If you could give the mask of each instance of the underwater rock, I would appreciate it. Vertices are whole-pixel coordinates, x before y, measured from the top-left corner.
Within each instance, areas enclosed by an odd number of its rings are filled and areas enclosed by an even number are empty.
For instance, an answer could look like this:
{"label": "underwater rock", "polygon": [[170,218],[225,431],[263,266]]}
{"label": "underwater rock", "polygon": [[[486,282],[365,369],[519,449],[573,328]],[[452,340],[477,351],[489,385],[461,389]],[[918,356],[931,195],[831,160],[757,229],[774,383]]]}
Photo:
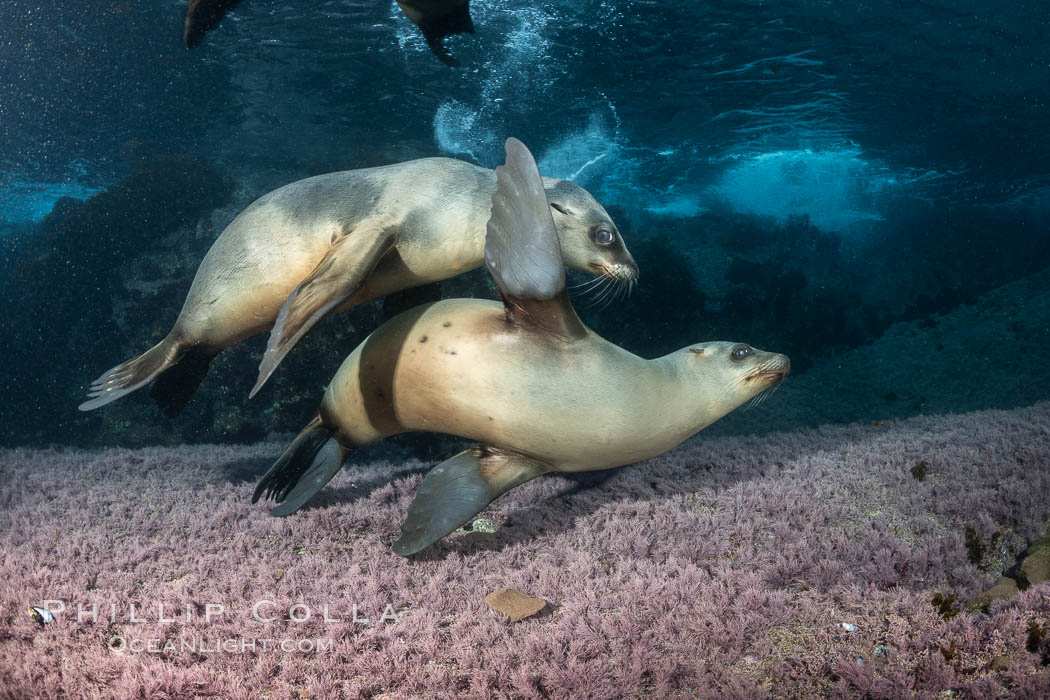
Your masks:
{"label": "underwater rock", "polygon": [[534,598],[512,588],[505,588],[488,594],[484,600],[485,604],[493,610],[507,616],[512,623],[533,615],[537,613],[548,604],[544,599]]}
{"label": "underwater rock", "polygon": [[1001,600],[1006,600],[1015,596],[1019,591],[1016,580],[1009,577],[1003,576],[998,580],[994,586],[971,599],[966,608],[971,610],[984,609],[993,602]]}
{"label": "underwater rock", "polygon": [[1020,565],[1020,571],[1026,586],[1036,585],[1050,579],[1050,528],[1044,535],[1029,547],[1027,555]]}
{"label": "underwater rock", "polygon": [[1011,598],[1030,586],[1037,585],[1050,579],[1050,528],[1046,533],[1026,549],[1020,562],[1009,570],[1018,572],[1016,578],[1005,575],[991,588],[974,597],[967,606],[971,609],[984,609],[992,602]]}
{"label": "underwater rock", "polygon": [[[126,265],[136,259],[158,257],[174,244],[168,238],[182,228],[194,226],[204,216],[228,199],[233,185],[208,164],[191,158],[171,156],[142,160],[127,177],[84,202],[61,199],[33,234],[21,237],[14,250],[9,250],[0,287],[6,298],[32,302],[10,305],[0,324],[8,385],[15,400],[5,402],[0,411],[4,426],[0,439],[5,444],[38,444],[59,440],[82,444],[91,441],[101,422],[71,416],[68,410],[82,391],[82,383],[96,366],[121,353],[119,328],[121,300],[131,294],[122,277]],[[160,317],[165,311],[157,307],[142,309],[143,319]]]}

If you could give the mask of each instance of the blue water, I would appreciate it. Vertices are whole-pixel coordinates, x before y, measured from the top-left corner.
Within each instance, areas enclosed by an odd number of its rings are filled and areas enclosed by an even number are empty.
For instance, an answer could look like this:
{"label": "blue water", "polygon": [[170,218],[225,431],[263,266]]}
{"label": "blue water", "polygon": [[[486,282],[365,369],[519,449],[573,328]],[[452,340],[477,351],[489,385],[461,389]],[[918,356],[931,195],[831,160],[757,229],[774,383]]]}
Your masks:
{"label": "blue water", "polygon": [[[184,3],[95,1],[46,4],[8,0],[1,35],[0,167],[6,206],[26,184],[76,181],[90,187],[121,172],[121,150],[137,139],[173,149],[291,169],[299,162],[346,159],[361,149],[385,155],[445,153],[491,166],[500,160],[502,139],[511,132],[527,140],[551,174],[574,179],[626,207],[691,216],[717,198],[760,214],[810,213],[815,222],[837,229],[884,217],[887,197],[995,202],[1035,195],[1048,184],[1047,104],[1050,80],[1050,7],[1042,3],[940,2],[528,2],[473,0],[476,33],[446,40],[464,67],[453,71],[433,60],[418,31],[390,2],[277,3],[247,0],[195,51],[184,50],[178,41]],[[44,201],[56,194],[51,186],[40,193]]]}
{"label": "blue water", "polygon": [[[471,0],[476,34],[448,37],[446,44],[463,65],[453,70],[434,59],[418,31],[393,2],[244,0],[194,51],[180,45],[185,2],[178,0],[81,0],[70,4],[6,0],[0,36],[0,230],[39,222],[64,195],[83,200],[121,181],[145,155],[189,155],[207,161],[239,186],[237,207],[274,186],[311,174],[441,154],[493,167],[501,161],[505,136],[516,135],[532,148],[544,174],[576,180],[618,213],[633,236],[680,235],[706,216],[746,215],[784,228],[801,216],[819,233],[882,247],[920,239],[925,250],[1003,250],[990,240],[1023,241],[1037,252],[1050,233],[1050,3],[973,0],[779,1]],[[973,271],[941,260],[937,279],[961,279],[896,301],[901,318],[928,310],[945,313],[964,299],[1037,270],[1038,254],[1023,263],[1004,261],[985,285],[972,285]],[[883,327],[872,321],[869,343]]]}

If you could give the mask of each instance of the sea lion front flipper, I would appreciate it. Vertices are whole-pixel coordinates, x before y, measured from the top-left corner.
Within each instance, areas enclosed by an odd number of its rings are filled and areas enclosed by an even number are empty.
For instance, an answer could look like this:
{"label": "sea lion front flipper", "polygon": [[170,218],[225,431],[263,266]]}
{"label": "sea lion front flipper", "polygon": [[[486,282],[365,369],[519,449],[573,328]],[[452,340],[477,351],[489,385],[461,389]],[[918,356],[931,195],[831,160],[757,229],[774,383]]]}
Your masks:
{"label": "sea lion front flipper", "polygon": [[538,461],[520,454],[477,445],[438,465],[427,474],[420,484],[402,527],[401,537],[393,544],[393,551],[400,556],[408,556],[423,549],[467,522],[501,494],[548,471],[549,467]]}
{"label": "sea lion front flipper", "polygon": [[503,299],[509,321],[538,328],[548,333],[568,339],[581,338],[588,333],[569,302],[565,281],[564,265],[558,235],[537,165],[532,155],[522,142],[512,137],[506,140],[506,164],[496,168],[497,188],[492,198],[491,214],[487,226],[485,249],[486,265]]}
{"label": "sea lion front flipper", "polygon": [[372,272],[378,262],[396,243],[396,233],[390,228],[370,227],[353,231],[333,244],[311,274],[293,290],[280,310],[260,364],[258,380],[248,397],[253,397],[267,380],[287,353],[319,320],[358,291]]}

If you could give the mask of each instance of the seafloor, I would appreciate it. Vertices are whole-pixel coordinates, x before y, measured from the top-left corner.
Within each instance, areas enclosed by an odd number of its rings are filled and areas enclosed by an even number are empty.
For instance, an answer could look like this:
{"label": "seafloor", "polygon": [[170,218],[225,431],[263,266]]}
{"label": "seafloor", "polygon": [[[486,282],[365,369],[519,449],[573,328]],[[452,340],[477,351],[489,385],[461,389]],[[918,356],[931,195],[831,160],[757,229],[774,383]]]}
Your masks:
{"label": "seafloor", "polygon": [[[548,476],[510,492],[484,514],[496,524],[495,534],[458,533],[409,561],[390,552],[424,464],[375,462],[346,468],[310,509],[287,519],[270,518],[264,505],[250,503],[253,480],[283,448],[281,444],[124,450],[6,450],[1,453],[0,689],[8,697],[485,697],[944,697],[1037,697],[1050,684],[1050,582],[982,611],[966,611],[964,601],[990,586],[1045,526],[1050,508],[1050,402],[1027,407],[757,435],[699,438],[663,457],[583,482]],[[483,604],[485,594],[509,586],[550,602],[542,613],[513,624]],[[65,605],[54,622],[42,627],[26,611],[49,598]],[[389,604],[399,618],[380,619]],[[77,619],[77,609],[99,613]]]}

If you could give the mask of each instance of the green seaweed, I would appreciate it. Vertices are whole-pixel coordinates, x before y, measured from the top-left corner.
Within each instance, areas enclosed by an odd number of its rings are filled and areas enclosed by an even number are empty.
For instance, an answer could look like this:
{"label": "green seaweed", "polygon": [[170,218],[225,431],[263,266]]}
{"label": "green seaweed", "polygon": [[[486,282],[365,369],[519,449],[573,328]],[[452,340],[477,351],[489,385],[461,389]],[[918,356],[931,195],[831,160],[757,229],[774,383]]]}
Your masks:
{"label": "green seaweed", "polygon": [[1028,630],[1028,635],[1026,645],[1026,649],[1031,653],[1038,653],[1041,641],[1046,637],[1046,629],[1036,621],[1032,620],[1029,625]]}
{"label": "green seaweed", "polygon": [[924,481],[927,475],[928,469],[928,463],[925,461],[920,461],[909,470],[914,478],[919,481]]}
{"label": "green seaweed", "polygon": [[945,595],[938,592],[933,595],[931,602],[933,606],[941,617],[947,621],[952,619],[961,612],[961,607],[955,594],[950,593]]}
{"label": "green seaweed", "polygon": [[986,547],[972,525],[967,525],[964,531],[965,543],[967,550],[969,561],[975,565],[980,566],[984,558],[986,551]]}

